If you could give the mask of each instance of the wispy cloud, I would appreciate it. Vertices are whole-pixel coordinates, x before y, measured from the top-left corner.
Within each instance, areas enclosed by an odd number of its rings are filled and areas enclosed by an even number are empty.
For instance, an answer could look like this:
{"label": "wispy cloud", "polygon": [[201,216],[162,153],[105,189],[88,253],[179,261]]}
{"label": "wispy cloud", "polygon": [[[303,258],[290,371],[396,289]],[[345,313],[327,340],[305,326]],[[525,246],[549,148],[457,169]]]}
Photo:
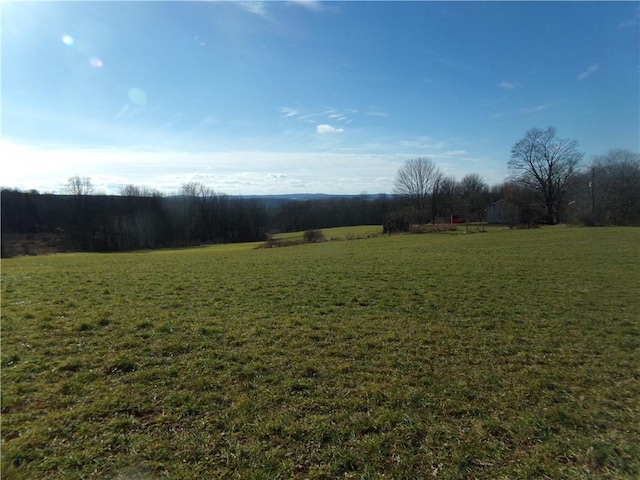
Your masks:
{"label": "wispy cloud", "polygon": [[323,4],[319,1],[315,0],[290,0],[289,3],[295,5],[303,7],[313,12],[321,12],[324,8]]}
{"label": "wispy cloud", "polygon": [[326,107],[316,110],[301,110],[294,108],[285,106],[278,109],[282,116],[298,120],[307,123],[317,124],[320,123],[333,123],[338,122],[344,124],[348,124],[354,121],[354,116],[360,114],[360,111],[355,109],[341,109],[330,107]]}
{"label": "wispy cloud", "polygon": [[421,136],[413,139],[403,140],[398,142],[399,147],[403,148],[420,149],[443,149],[446,145],[442,142],[435,141],[427,136]]}
{"label": "wispy cloud", "polygon": [[244,10],[250,13],[258,16],[266,20],[273,21],[273,19],[270,14],[267,7],[267,2],[258,0],[253,0],[249,1],[244,1],[236,2],[237,5]]}
{"label": "wispy cloud", "polygon": [[332,126],[328,124],[321,124],[316,127],[316,129],[317,133],[322,134],[326,134],[343,133],[345,129],[341,128],[337,128]]}
{"label": "wispy cloud", "polygon": [[[232,194],[269,194],[321,192],[326,193],[359,193],[363,191],[374,193],[391,191],[393,178],[398,162],[388,155],[355,153],[256,151],[196,152],[133,152],[129,150],[63,149],[36,149],[0,141],[0,150],[16,167],[3,173],[3,185],[24,189],[36,189],[42,192],[61,190],[67,178],[78,172],[89,177],[98,191],[115,195],[123,185],[133,184],[156,189],[168,194],[178,191],[184,183],[194,181],[202,183],[221,193]],[[132,165],[144,166],[144,168],[127,168]],[[30,172],[38,172],[37,176]]]}
{"label": "wispy cloud", "polygon": [[619,29],[620,28],[629,28],[637,26],[640,22],[640,8],[639,8],[635,10],[635,15],[630,18],[627,19],[618,24]]}
{"label": "wispy cloud", "polygon": [[[268,4],[273,2],[276,0],[246,0],[233,2],[247,12],[258,16],[272,23],[279,23],[273,16]],[[286,3],[292,5],[299,6],[311,12],[318,13],[327,9],[320,1],[314,0],[291,0]]]}
{"label": "wispy cloud", "polygon": [[369,112],[365,112],[364,115],[376,117],[388,117],[388,114],[384,112],[378,111],[373,111]]}
{"label": "wispy cloud", "polygon": [[332,120],[339,121],[345,121],[349,119],[347,116],[341,113],[333,112],[335,113],[332,113],[328,114],[328,118]]}
{"label": "wispy cloud", "polygon": [[502,81],[498,86],[503,89],[509,90],[513,90],[517,88],[517,84],[515,84],[511,82],[506,81]]}
{"label": "wispy cloud", "polygon": [[513,110],[506,110],[494,112],[488,115],[488,118],[493,119],[502,119],[520,115],[527,115],[534,114],[545,111],[554,107],[564,102],[566,100],[560,98],[544,103],[542,103],[528,107],[521,108]]}
{"label": "wispy cloud", "polygon": [[526,108],[521,110],[521,113],[528,114],[537,113],[548,109],[558,104],[558,102],[547,102],[549,103],[540,104],[532,107]]}
{"label": "wispy cloud", "polygon": [[281,107],[279,110],[283,116],[288,117],[292,117],[297,116],[299,112],[296,109],[288,107]]}
{"label": "wispy cloud", "polygon": [[447,151],[442,154],[445,156],[457,156],[466,155],[468,152],[464,150],[450,150],[452,151]]}
{"label": "wispy cloud", "polygon": [[598,64],[594,64],[589,67],[584,71],[580,73],[577,77],[578,80],[582,81],[588,78],[598,71],[599,70],[599,66]]}
{"label": "wispy cloud", "polygon": [[476,73],[477,69],[472,65],[466,62],[461,61],[454,57],[429,49],[425,49],[424,52],[433,60],[453,70],[464,73]]}
{"label": "wispy cloud", "polygon": [[543,104],[528,108],[523,110],[524,113],[534,113],[542,111],[547,109],[548,107],[549,109],[549,105]]}
{"label": "wispy cloud", "polygon": [[[398,149],[398,142],[374,144],[346,152],[337,150],[327,151],[323,144],[322,151],[313,151],[275,149],[207,151],[189,152],[181,150],[154,151],[113,148],[96,148],[36,147],[0,140],[0,152],[7,161],[1,184],[25,190],[60,191],[67,178],[78,173],[88,176],[99,191],[115,194],[121,186],[131,184],[153,188],[168,194],[178,191],[184,183],[195,181],[206,184],[218,192],[230,194],[277,194],[297,192],[358,193],[365,191],[372,193],[391,192],[393,179],[399,165],[410,158],[424,155],[434,159],[446,174],[459,178],[487,163],[485,159],[466,151],[450,148],[444,143],[418,137],[423,143],[445,147],[429,149]],[[482,171],[487,182],[501,182],[504,176],[501,169]]]}

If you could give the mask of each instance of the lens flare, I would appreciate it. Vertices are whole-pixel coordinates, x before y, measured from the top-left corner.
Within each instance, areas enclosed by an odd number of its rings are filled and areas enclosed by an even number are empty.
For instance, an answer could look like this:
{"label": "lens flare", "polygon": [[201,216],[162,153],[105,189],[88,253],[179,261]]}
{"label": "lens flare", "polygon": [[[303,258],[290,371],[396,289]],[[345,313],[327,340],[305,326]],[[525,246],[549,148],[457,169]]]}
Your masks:
{"label": "lens flare", "polygon": [[103,67],[103,61],[100,59],[96,57],[92,57],[89,62],[91,66],[95,68],[99,68]]}
{"label": "lens flare", "polygon": [[64,35],[61,39],[62,42],[66,45],[70,46],[74,44],[74,40],[71,36],[67,35]]}
{"label": "lens flare", "polygon": [[139,88],[133,87],[127,91],[129,100],[133,103],[137,105],[145,105],[147,102],[147,95],[145,91]]}

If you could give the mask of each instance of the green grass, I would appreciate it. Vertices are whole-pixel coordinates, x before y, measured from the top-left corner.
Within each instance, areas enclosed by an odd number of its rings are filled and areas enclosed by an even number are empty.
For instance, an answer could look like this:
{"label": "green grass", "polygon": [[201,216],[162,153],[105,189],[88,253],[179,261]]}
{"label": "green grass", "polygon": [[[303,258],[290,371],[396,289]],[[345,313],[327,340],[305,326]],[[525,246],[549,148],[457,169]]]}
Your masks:
{"label": "green grass", "polygon": [[503,230],[471,235],[405,235],[257,250],[251,245],[122,254],[70,254],[2,260],[2,478],[74,479],[87,478],[311,478],[505,478],[638,478],[640,471],[640,256],[640,229],[625,228],[544,228],[533,230]]}
{"label": "green grass", "polygon": [[[376,225],[364,225],[360,226],[355,226],[339,227],[320,229],[327,240],[343,240],[360,239],[382,234],[382,226]],[[305,231],[300,231],[298,232],[291,232],[275,234],[274,233],[273,238],[279,240],[293,240],[302,239]]]}

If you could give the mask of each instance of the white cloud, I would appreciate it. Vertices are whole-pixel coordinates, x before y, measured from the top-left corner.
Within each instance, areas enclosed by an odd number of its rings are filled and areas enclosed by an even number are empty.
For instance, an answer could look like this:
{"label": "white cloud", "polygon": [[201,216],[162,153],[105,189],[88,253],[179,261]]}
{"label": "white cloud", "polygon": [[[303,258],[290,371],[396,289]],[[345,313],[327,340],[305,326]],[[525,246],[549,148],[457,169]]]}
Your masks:
{"label": "white cloud", "polygon": [[546,104],[542,104],[532,107],[528,108],[523,110],[524,113],[534,113],[542,111],[550,107]]}
{"label": "white cloud", "polygon": [[377,111],[373,111],[369,112],[365,112],[364,115],[376,117],[388,117],[388,114],[383,112]]}
{"label": "white cloud", "polygon": [[135,152],[123,149],[34,148],[0,140],[0,156],[10,160],[3,171],[2,186],[26,190],[36,189],[42,192],[59,192],[69,177],[77,174],[89,177],[97,190],[109,194],[117,194],[121,186],[131,184],[157,189],[166,194],[176,193],[183,184],[192,181],[203,183],[221,193],[234,194],[278,194],[295,192],[342,193],[358,193],[364,190],[371,192],[389,192],[397,165],[391,161],[390,155],[263,151],[189,152],[174,151],[160,152]]}
{"label": "white cloud", "polygon": [[584,71],[577,76],[578,80],[582,81],[593,75],[593,74],[599,70],[599,66],[598,64],[594,64],[589,67]]}
{"label": "white cloud", "polygon": [[287,178],[287,176],[286,174],[278,173],[271,173],[266,176],[267,180],[271,180],[276,181],[278,180]]}
{"label": "white cloud", "polygon": [[347,109],[341,109],[330,107],[319,108],[311,110],[300,110],[286,106],[279,108],[280,113],[286,117],[294,117],[298,120],[307,123],[317,123],[325,121],[339,122],[348,123],[353,121],[353,116],[359,114],[360,110],[345,108]]}
{"label": "white cloud", "polygon": [[327,124],[319,124],[321,125],[317,125],[316,129],[317,133],[322,134],[341,133],[345,132],[343,128],[337,128]]}
{"label": "white cloud", "polygon": [[348,117],[342,114],[338,113],[332,113],[328,115],[328,118],[338,121],[344,121],[348,119]]}
{"label": "white cloud", "polygon": [[281,107],[279,110],[283,116],[287,117],[291,117],[296,116],[299,112],[295,109],[288,107]]}
{"label": "white cloud", "polygon": [[267,2],[263,1],[255,0],[251,0],[249,1],[244,1],[236,2],[237,5],[244,10],[252,14],[259,16],[264,19],[271,21],[273,20],[270,15],[267,8]]}
{"label": "white cloud", "polygon": [[[277,147],[259,150],[185,151],[178,149],[155,151],[146,149],[116,148],[75,148],[46,146],[38,147],[18,144],[0,139],[0,158],[6,159],[1,185],[25,190],[36,189],[42,192],[59,192],[70,176],[77,175],[89,176],[97,191],[117,195],[121,186],[131,184],[158,190],[166,194],[174,194],[185,183],[192,181],[203,183],[218,192],[234,195],[299,193],[330,193],[355,194],[365,191],[372,193],[392,192],[394,176],[399,166],[408,159],[420,156],[430,157],[449,175],[459,178],[481,167],[483,175],[489,183],[503,181],[502,166],[492,173],[486,159],[452,145],[422,136],[400,142],[396,139],[378,139],[378,143],[354,145],[349,148],[334,148],[330,151],[326,151],[326,142],[318,142],[322,150],[310,151],[305,149],[284,151]],[[342,130],[326,124],[329,132],[338,133]]]}
{"label": "white cloud", "polygon": [[421,136],[416,138],[407,140],[401,140],[398,144],[401,148],[423,149],[433,150],[432,149],[438,150],[444,148],[445,144],[442,142],[437,142],[433,140],[427,136]]}
{"label": "white cloud", "polygon": [[501,88],[509,90],[513,90],[517,88],[517,85],[513,83],[506,81],[502,81],[498,86]]}
{"label": "white cloud", "polygon": [[447,151],[442,154],[445,156],[456,156],[465,155],[469,152],[467,152],[464,150],[450,150],[452,151]]}
{"label": "white cloud", "polygon": [[537,113],[548,109],[554,107],[563,102],[562,98],[561,100],[557,100],[527,108],[520,110],[520,113],[530,114],[533,113]]}
{"label": "white cloud", "polygon": [[290,0],[289,3],[295,5],[303,7],[313,12],[319,12],[323,10],[323,6],[321,2],[316,0]]}

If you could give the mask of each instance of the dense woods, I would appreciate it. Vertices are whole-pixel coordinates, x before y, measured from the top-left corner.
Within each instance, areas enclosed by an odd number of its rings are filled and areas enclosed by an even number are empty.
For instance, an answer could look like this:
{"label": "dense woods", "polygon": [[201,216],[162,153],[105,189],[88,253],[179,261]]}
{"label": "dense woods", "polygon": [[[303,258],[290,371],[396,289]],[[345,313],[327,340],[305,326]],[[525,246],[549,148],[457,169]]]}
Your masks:
{"label": "dense woods", "polygon": [[[131,185],[122,188],[119,195],[96,194],[88,177],[71,177],[61,195],[5,188],[1,190],[2,256],[68,251],[123,251],[263,240],[271,233],[356,225],[383,225],[386,232],[409,230],[410,224],[489,221],[511,224],[554,223],[558,222],[591,225],[640,225],[640,155],[624,150],[615,150],[593,160],[592,164],[574,171],[563,180],[562,194],[555,199],[551,219],[548,199],[531,182],[514,180],[489,187],[478,174],[468,174],[459,181],[442,175],[427,158],[407,161],[406,170],[399,170],[397,189],[393,195],[323,196],[296,199],[281,197],[244,197],[221,194],[202,184],[194,183],[184,184],[179,194],[167,196],[155,191]],[[488,210],[497,202],[507,205],[513,216],[488,218]]]}
{"label": "dense woods", "polygon": [[184,186],[180,195],[166,196],[130,186],[120,195],[102,195],[91,193],[42,194],[36,191],[26,192],[7,188],[1,190],[2,220],[2,256],[37,253],[43,249],[45,245],[35,246],[36,242],[47,243],[46,248],[55,251],[121,251],[264,240],[268,233],[350,225],[381,224],[386,211],[391,208],[392,198],[383,195],[369,196],[324,197],[320,199],[294,200],[231,196],[217,193],[202,184],[189,184]]}

